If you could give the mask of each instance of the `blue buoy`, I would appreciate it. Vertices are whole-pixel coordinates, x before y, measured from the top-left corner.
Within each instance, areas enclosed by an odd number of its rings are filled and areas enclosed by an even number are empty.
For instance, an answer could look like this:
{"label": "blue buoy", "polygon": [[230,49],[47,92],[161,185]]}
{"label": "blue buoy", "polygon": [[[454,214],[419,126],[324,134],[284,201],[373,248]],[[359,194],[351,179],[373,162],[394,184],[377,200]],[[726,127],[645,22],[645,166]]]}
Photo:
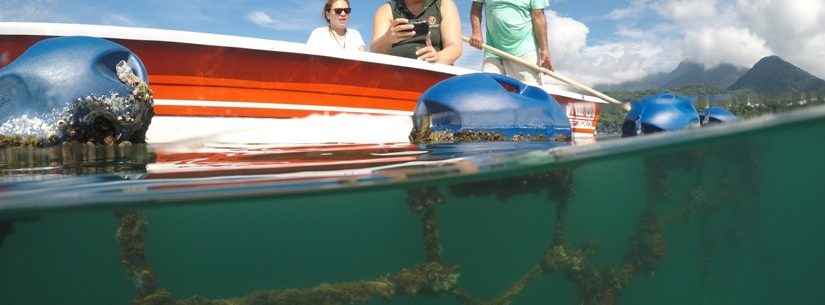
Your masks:
{"label": "blue buoy", "polygon": [[99,142],[120,141],[143,142],[153,114],[151,95],[147,85],[147,72],[141,60],[132,52],[119,44],[103,39],[87,37],[62,37],[43,40],[35,44],[13,62],[0,70],[0,136],[7,138],[16,137],[32,137],[52,144],[70,140]]}
{"label": "blue buoy", "polygon": [[718,106],[712,106],[707,109],[700,115],[701,121],[702,126],[705,126],[722,123],[731,123],[737,121],[738,119],[735,115],[728,110],[722,107]]}
{"label": "blue buoy", "polygon": [[487,73],[477,73],[453,77],[438,83],[422,94],[413,115],[414,129],[410,137],[413,143],[453,142],[498,141],[568,141],[571,137],[571,127],[565,108],[543,90],[503,75]]}
{"label": "blue buoy", "polygon": [[693,101],[689,98],[668,93],[658,94],[660,95],[648,96],[632,103],[632,108],[626,117],[622,127],[622,136],[625,137],[656,133],[666,131],[672,131],[690,128],[700,127],[700,120],[698,112],[693,105]]}

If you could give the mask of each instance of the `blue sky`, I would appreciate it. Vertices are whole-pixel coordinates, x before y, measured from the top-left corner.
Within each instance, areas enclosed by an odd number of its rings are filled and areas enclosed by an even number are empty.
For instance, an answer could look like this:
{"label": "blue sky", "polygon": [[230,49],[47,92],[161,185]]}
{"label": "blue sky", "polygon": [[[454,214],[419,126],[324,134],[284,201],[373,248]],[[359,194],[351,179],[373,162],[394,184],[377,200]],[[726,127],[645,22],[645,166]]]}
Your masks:
{"label": "blue sky", "polygon": [[[725,61],[747,68],[764,56],[776,54],[821,77],[825,77],[825,27],[821,25],[825,17],[825,0],[636,0],[612,1],[604,0],[553,0],[546,14],[550,19],[550,42],[555,64],[562,73],[589,83],[612,83],[639,78],[650,73],[672,70],[681,60],[688,59],[713,66]],[[299,42],[304,42],[313,28],[324,25],[320,15],[323,0],[286,0],[272,1],[250,0],[148,0],[136,1],[88,0],[0,0],[0,21],[26,21],[98,24],[160,28],[247,36]],[[363,33],[365,39],[372,37],[371,22],[373,12],[384,0],[352,0],[353,18],[350,25]],[[480,53],[468,47],[459,65],[477,69],[481,59]],[[468,19],[471,0],[456,0],[464,24],[463,31],[469,34]]]}
{"label": "blue sky", "polygon": [[[188,0],[186,1],[168,0],[119,1],[107,0],[66,0],[58,1],[36,0],[0,0],[7,3],[2,8],[21,11],[26,7],[37,8],[43,12],[39,14],[31,12],[17,16],[0,13],[6,20],[15,19],[24,19],[28,21],[54,21],[78,23],[129,25],[262,37],[290,41],[303,41],[314,27],[324,25],[323,21],[320,17],[320,11],[324,1],[317,0],[243,1],[234,0],[220,1]],[[613,23],[599,17],[626,6],[629,1],[612,1],[600,0],[584,1],[562,0],[552,2],[552,8],[562,14],[581,20],[588,21],[594,39],[606,39],[615,28]],[[366,37],[371,36],[372,13],[385,0],[351,0],[354,11],[351,25],[360,30]],[[283,22],[278,29],[267,28],[253,23],[246,17],[252,12],[263,12],[274,18],[274,22]],[[467,21],[471,0],[457,0],[462,19]]]}

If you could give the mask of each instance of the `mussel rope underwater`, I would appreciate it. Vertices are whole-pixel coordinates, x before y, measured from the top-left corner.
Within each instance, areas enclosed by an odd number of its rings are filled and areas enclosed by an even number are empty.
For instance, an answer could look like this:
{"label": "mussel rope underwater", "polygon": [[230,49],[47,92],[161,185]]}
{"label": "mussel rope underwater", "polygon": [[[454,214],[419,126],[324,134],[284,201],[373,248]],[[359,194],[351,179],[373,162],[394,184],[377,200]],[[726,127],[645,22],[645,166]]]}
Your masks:
{"label": "mussel rope underwater", "polygon": [[[419,295],[452,297],[466,305],[501,305],[512,304],[534,280],[559,272],[577,288],[578,304],[607,305],[617,304],[622,290],[628,287],[637,275],[653,276],[667,254],[667,245],[664,235],[664,227],[681,223],[692,216],[717,214],[721,206],[727,204],[741,205],[741,202],[711,202],[713,197],[692,197],[689,206],[668,217],[659,217],[656,211],[659,201],[673,195],[666,187],[672,156],[650,156],[646,161],[644,178],[649,193],[634,234],[630,236],[628,251],[619,265],[600,266],[591,261],[597,250],[591,244],[577,247],[567,242],[567,212],[573,196],[573,174],[576,168],[558,169],[515,178],[465,183],[448,187],[447,191],[458,197],[497,197],[501,202],[526,193],[547,193],[548,202],[556,207],[556,220],[553,228],[548,228],[548,233],[552,231],[550,244],[532,267],[517,281],[495,298],[488,300],[477,299],[460,287],[460,266],[450,266],[443,262],[437,209],[448,203],[443,189],[436,186],[409,188],[407,202],[411,212],[421,219],[425,262],[375,279],[319,285],[311,288],[282,289],[252,293],[244,297],[229,299],[213,299],[197,296],[178,300],[167,290],[158,287],[157,275],[146,260],[144,238],[147,230],[145,216],[135,208],[115,212],[120,224],[116,236],[120,245],[122,262],[136,286],[138,292],[133,301],[134,305],[229,305],[264,304],[271,305],[292,304],[366,304],[376,297],[388,300],[400,296],[414,297]],[[753,157],[749,155],[730,154],[731,159],[741,161],[732,174],[739,176],[752,174]],[[699,169],[692,169],[697,178],[701,176],[701,162],[690,162]],[[697,180],[691,194],[702,188],[701,178]],[[701,152],[694,150],[690,153],[701,160]],[[753,184],[754,180],[746,179],[742,183]]]}

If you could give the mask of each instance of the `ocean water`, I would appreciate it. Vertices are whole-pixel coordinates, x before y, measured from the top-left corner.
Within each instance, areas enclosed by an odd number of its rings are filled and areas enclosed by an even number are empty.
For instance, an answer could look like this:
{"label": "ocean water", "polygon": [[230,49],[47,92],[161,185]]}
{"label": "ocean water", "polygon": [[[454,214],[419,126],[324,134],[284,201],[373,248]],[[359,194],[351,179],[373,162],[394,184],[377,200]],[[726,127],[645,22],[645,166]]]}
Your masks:
{"label": "ocean water", "polygon": [[822,184],[825,173],[825,108],[812,108],[802,112],[767,117],[730,125],[629,139],[615,139],[587,145],[549,147],[537,144],[385,145],[331,145],[312,147],[202,147],[189,151],[163,145],[124,154],[114,162],[52,165],[46,153],[27,161],[18,153],[5,152],[0,190],[0,303],[10,305],[51,304],[634,304],[823,304],[822,275],[825,271],[825,189]]}

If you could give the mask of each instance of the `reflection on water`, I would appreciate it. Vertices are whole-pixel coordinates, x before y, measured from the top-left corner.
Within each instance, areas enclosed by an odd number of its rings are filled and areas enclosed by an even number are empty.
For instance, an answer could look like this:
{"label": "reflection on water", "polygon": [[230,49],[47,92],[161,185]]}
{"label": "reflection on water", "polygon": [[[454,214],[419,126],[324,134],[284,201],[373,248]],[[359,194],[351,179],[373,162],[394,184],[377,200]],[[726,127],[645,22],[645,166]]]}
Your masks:
{"label": "reflection on water", "polygon": [[22,178],[43,175],[89,175],[113,173],[131,173],[135,171],[141,171],[147,162],[151,162],[152,155],[145,144],[122,143],[118,145],[104,145],[84,144],[73,142],[48,148],[26,147],[0,147],[0,176],[5,178],[12,177]]}
{"label": "reflection on water", "polygon": [[[25,184],[4,183],[5,192],[20,194],[0,209],[0,299],[9,304],[459,304],[820,304],[825,295],[820,286],[825,254],[821,176],[825,169],[825,144],[810,140],[825,131],[825,109],[718,128],[561,148],[470,146],[410,147],[389,145],[286,149],[213,147],[178,156],[156,146],[142,176],[105,182],[102,175],[64,177],[119,205],[100,204],[84,209],[71,209],[71,203],[93,202],[40,193]],[[25,200],[23,194],[67,201],[51,205]],[[204,175],[212,165],[232,177]],[[283,167],[302,162],[300,175]],[[155,165],[167,176],[151,178]],[[224,167],[239,165],[256,169],[252,172]],[[776,143],[795,143],[792,150]]]}
{"label": "reflection on water", "polygon": [[[171,201],[212,199],[218,196],[229,198],[307,192],[402,182],[407,180],[477,173],[479,165],[490,164],[501,167],[498,160],[532,151],[542,151],[565,144],[553,143],[524,143],[499,142],[482,144],[478,143],[425,145],[397,144],[350,144],[303,146],[202,144],[194,145],[98,145],[73,143],[46,149],[26,147],[7,147],[0,150],[0,196],[5,203],[0,210],[31,209],[60,206],[97,205],[109,203],[138,203],[146,201]],[[203,189],[214,193],[204,194]],[[96,196],[83,196],[92,193]]]}

